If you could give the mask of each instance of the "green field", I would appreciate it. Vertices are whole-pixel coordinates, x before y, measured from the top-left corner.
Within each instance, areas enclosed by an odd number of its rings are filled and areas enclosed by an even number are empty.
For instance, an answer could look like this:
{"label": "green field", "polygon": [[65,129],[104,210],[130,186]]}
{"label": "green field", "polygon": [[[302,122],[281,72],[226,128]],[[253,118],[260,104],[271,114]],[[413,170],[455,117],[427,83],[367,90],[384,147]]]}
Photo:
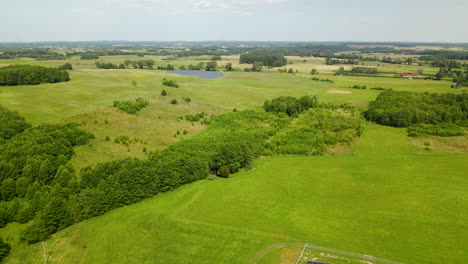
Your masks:
{"label": "green field", "polygon": [[[45,242],[49,263],[294,263],[304,242],[336,250],[366,254],[407,264],[448,263],[468,263],[468,202],[466,173],[468,169],[467,136],[441,140],[436,137],[409,139],[405,130],[367,123],[355,152],[347,155],[328,155],[316,157],[289,156],[259,157],[251,170],[244,170],[227,179],[217,178],[195,182],[136,204],[123,207],[66,228]],[[176,119],[181,116],[203,112],[213,115],[239,110],[260,108],[265,100],[281,96],[316,95],[321,102],[349,103],[363,110],[380,92],[368,88],[379,87],[421,92],[458,93],[463,91],[451,89],[449,81],[377,77],[335,76],[330,74],[341,65],[325,65],[322,59],[291,58],[293,64],[285,66],[300,70],[297,74],[277,73],[275,68],[259,73],[235,71],[225,73],[224,77],[212,80],[170,74],[157,70],[97,70],[93,61],[82,61],[75,57],[70,60],[76,70],[70,71],[71,82],[28,86],[0,87],[0,105],[18,112],[34,125],[46,122],[75,122],[96,136],[89,144],[74,148],[76,153],[71,162],[76,169],[96,163],[127,157],[145,158],[144,148],[159,151],[176,142],[202,131],[208,125]],[[30,224],[11,223],[0,231],[0,235],[14,247],[4,263],[43,263],[42,244],[28,245],[19,242],[18,233]],[[149,105],[134,116],[111,107],[114,100],[139,98],[149,100]],[[182,58],[172,61],[163,60],[162,56],[145,56],[145,59],[156,59],[156,65],[187,65],[209,60],[209,56]],[[57,66],[66,61],[38,61],[26,59],[0,60],[0,65],[24,63]],[[116,137],[125,135],[143,141],[127,147],[113,142]],[[414,72],[417,66],[382,65],[382,70]],[[137,56],[103,56],[102,61],[119,63],[126,59],[137,59]],[[162,86],[162,78],[177,80],[180,89]],[[234,67],[246,67],[250,65],[238,65],[238,56],[226,56],[219,64],[233,61]],[[331,79],[335,83],[312,81],[312,77]],[[367,85],[367,90],[350,89],[354,85]],[[320,75],[308,74],[313,67],[319,69]],[[437,68],[425,67],[426,73],[435,73]],[[166,98],[160,95],[162,88],[170,92]],[[191,97],[192,103],[183,102],[183,97]],[[173,105],[168,102],[175,98],[180,103]],[[185,129],[188,135],[175,135]],[[428,140],[431,148],[425,149]]]}
{"label": "green field", "polygon": [[[256,253],[269,245],[282,242],[305,242],[332,248],[362,253],[405,263],[433,263],[434,259],[448,263],[462,263],[468,261],[468,255],[463,246],[467,243],[467,212],[468,200],[465,194],[468,183],[465,173],[468,169],[468,155],[430,154],[418,152],[410,147],[404,130],[373,125],[368,125],[356,154],[348,156],[308,157],[277,157],[258,160],[254,169],[242,172],[229,179],[207,180],[184,186],[175,191],[163,194],[140,203],[112,211],[103,216],[94,218],[73,226],[55,235],[46,243],[51,263],[169,263],[173,262],[210,263],[247,263],[256,257]],[[7,263],[38,263],[42,258],[40,245],[16,249],[8,259]],[[3,233],[7,232],[13,225],[6,228]]]}

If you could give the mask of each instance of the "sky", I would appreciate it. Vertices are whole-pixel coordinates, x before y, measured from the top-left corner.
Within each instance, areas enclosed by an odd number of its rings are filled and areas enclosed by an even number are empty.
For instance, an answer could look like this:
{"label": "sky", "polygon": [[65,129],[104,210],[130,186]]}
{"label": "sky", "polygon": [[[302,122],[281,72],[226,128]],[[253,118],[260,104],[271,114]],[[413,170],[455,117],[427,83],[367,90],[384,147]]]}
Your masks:
{"label": "sky", "polygon": [[0,0],[0,42],[124,40],[135,41],[175,41],[180,40],[195,41],[218,40],[262,41],[396,41],[435,42],[468,42],[468,0],[279,0],[13,0]]}

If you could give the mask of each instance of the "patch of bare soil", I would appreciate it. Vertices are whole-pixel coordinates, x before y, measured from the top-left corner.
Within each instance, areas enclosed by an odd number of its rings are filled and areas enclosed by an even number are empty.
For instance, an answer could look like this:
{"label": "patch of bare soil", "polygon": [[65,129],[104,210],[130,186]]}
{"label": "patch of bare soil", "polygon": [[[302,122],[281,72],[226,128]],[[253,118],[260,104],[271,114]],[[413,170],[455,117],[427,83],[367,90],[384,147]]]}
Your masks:
{"label": "patch of bare soil", "polygon": [[331,90],[327,90],[326,92],[332,94],[352,94],[352,92],[350,91],[339,90],[333,89],[329,89]]}

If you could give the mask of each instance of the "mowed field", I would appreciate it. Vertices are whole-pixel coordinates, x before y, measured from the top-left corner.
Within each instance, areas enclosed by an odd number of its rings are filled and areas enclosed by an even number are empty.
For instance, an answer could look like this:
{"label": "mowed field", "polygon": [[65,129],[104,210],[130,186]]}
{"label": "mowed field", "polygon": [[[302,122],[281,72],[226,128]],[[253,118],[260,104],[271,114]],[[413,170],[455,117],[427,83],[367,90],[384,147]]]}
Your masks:
{"label": "mowed field", "polygon": [[[468,242],[468,199],[466,195],[468,162],[468,155],[430,154],[412,150],[404,130],[368,124],[356,155],[316,157],[276,157],[257,160],[254,170],[242,172],[229,179],[206,180],[187,185],[176,190],[77,224],[53,236],[46,244],[50,263],[280,263],[281,254],[269,254],[268,246],[280,243],[309,243],[326,247],[366,254],[404,263],[464,263],[468,261],[468,253],[465,246]],[[41,244],[17,247],[7,259],[5,263],[40,263],[42,256]],[[1,232],[4,237],[19,227],[11,225]]]}
{"label": "mowed field", "polygon": [[[255,169],[241,172],[228,179],[205,180],[197,182],[69,227],[45,242],[49,263],[294,263],[303,242],[334,249],[367,254],[408,264],[468,262],[468,221],[467,170],[466,137],[459,137],[452,142],[435,143],[436,139],[430,139],[432,150],[425,150],[425,140],[408,139],[405,130],[368,124],[355,154],[349,155],[314,157],[282,156],[255,160]],[[281,96],[317,95],[321,102],[350,103],[364,110],[380,91],[350,89],[353,84],[421,92],[462,92],[450,88],[450,82],[413,79],[342,76],[331,76],[332,69],[319,60],[295,61],[290,67],[300,69],[298,74],[277,73],[275,68],[262,73],[227,72],[223,78],[212,80],[170,74],[155,70],[98,70],[93,68],[93,62],[81,62],[75,57],[77,65],[71,73],[71,82],[33,86],[0,87],[0,105],[19,112],[35,125],[45,122],[77,122],[97,137],[88,144],[77,148],[71,163],[77,168],[123,157],[145,157],[143,150],[161,150],[180,139],[188,137],[204,129],[206,125],[176,119],[180,116],[202,112],[216,115],[231,111],[261,107],[265,100]],[[41,244],[28,246],[18,243],[18,232],[26,226],[13,223],[0,230],[0,236],[12,244],[13,250],[5,263],[41,263],[43,259]],[[149,101],[150,105],[134,116],[111,108],[113,100],[139,98]],[[115,137],[125,135],[141,141],[128,147],[113,142]],[[181,88],[163,87],[162,78],[176,79]],[[127,56],[103,57],[115,63],[123,61]],[[195,57],[176,62],[185,65],[198,63]],[[24,60],[1,60],[0,64],[24,63]],[[334,83],[314,81],[310,77],[332,79]],[[315,67],[322,73],[318,77],[307,73]],[[54,66],[64,63],[42,61],[37,64]],[[445,145],[456,145],[456,151],[448,151]],[[170,93],[166,98],[160,95],[162,88]],[[176,130],[187,131],[187,135],[176,135]],[[183,97],[191,97],[192,103],[183,102]],[[168,102],[175,98],[180,103],[173,105]],[[157,65],[169,63],[158,58]],[[220,64],[237,59],[225,58]]]}

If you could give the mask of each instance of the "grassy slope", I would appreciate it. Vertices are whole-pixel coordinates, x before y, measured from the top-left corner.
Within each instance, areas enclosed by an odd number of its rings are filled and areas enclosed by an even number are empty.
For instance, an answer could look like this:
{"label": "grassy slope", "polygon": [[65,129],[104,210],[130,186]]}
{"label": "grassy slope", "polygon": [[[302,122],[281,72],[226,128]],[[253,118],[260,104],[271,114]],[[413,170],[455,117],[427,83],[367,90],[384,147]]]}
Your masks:
{"label": "grassy slope", "polygon": [[[208,263],[245,263],[254,258],[256,252],[271,244],[281,242],[306,242],[328,247],[369,254],[406,263],[431,263],[436,260],[442,260],[446,263],[468,262],[468,255],[462,246],[467,244],[467,211],[468,201],[465,191],[468,185],[465,173],[468,169],[468,155],[428,154],[413,151],[409,145],[404,130],[373,125],[369,125],[364,134],[357,154],[350,156],[320,157],[279,157],[259,160],[255,170],[243,172],[230,179],[198,182],[134,205],[112,211],[104,216],[91,219],[61,232],[46,243],[50,251],[51,263],[78,263],[83,260],[87,263],[169,263],[173,262]],[[31,263],[40,259],[40,247],[33,246],[13,251],[6,263]],[[81,256],[79,262],[68,256]]]}
{"label": "grassy slope", "polygon": [[[139,97],[147,98],[159,94],[162,89],[167,89],[175,97],[181,97],[190,96],[194,102],[216,105],[228,109],[258,107],[262,105],[265,100],[283,95],[301,96],[307,94],[316,94],[325,100],[340,102],[350,102],[364,108],[368,101],[374,99],[380,91],[350,89],[349,87],[356,84],[371,87],[378,86],[400,90],[426,91],[433,92],[461,92],[450,89],[449,83],[444,81],[414,80],[391,78],[380,78],[320,75],[321,78],[329,78],[335,80],[333,84],[309,80],[311,75],[300,76],[289,74],[228,72],[225,77],[214,80],[208,80],[192,77],[168,74],[162,71],[134,70],[94,70],[75,70],[71,72],[72,81],[64,83],[48,84],[29,86],[0,87],[0,105],[18,111],[34,124],[59,121],[75,115],[96,111],[101,108],[111,106],[114,99],[133,99]],[[163,87],[161,83],[164,77],[177,80],[182,87],[178,89]],[[351,90],[353,96],[326,93],[331,89]],[[130,85],[132,80],[137,81],[137,86]]]}

